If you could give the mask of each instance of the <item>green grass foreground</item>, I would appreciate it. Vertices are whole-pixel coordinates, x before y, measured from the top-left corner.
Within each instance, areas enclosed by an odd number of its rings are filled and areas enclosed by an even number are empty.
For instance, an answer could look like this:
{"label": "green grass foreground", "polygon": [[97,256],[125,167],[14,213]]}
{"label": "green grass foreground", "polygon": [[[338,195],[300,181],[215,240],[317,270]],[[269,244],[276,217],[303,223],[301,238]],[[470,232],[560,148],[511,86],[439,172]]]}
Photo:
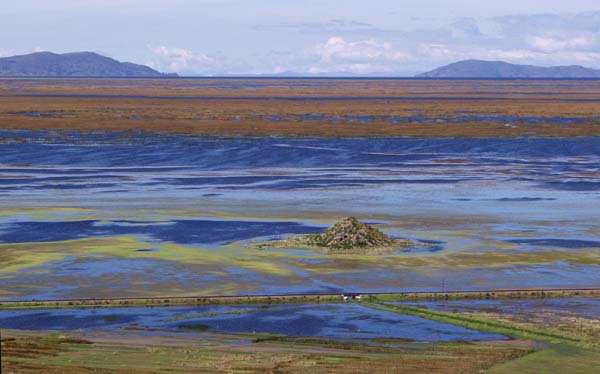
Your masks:
{"label": "green grass foreground", "polygon": [[[309,339],[265,336],[224,336],[205,339],[191,339],[171,337],[166,345],[164,338],[148,336],[124,336],[104,337],[99,340],[84,340],[66,335],[45,335],[8,331],[2,337],[2,372],[31,374],[48,373],[78,374],[83,373],[262,373],[310,373],[320,374],[344,372],[357,373],[387,373],[476,374],[495,366],[523,356],[530,352],[529,347],[458,343],[406,343],[401,346],[393,345],[379,346],[357,343],[346,343],[313,338]],[[241,339],[251,340],[249,343],[240,344]]]}

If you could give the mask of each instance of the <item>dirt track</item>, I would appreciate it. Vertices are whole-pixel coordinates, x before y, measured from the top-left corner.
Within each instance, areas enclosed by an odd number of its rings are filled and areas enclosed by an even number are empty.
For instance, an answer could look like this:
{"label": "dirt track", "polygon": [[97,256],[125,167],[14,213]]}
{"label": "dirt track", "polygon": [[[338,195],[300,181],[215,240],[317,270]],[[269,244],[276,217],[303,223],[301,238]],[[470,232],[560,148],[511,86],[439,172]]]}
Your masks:
{"label": "dirt track", "polygon": [[[291,294],[287,295],[205,296],[183,297],[126,298],[78,299],[50,300],[9,301],[0,301],[0,309],[29,309],[91,307],[161,306],[211,304],[256,304],[303,303],[340,302],[344,301],[342,294]],[[386,298],[402,300],[433,300],[456,299],[501,299],[574,297],[589,296],[600,296],[600,288],[579,288],[577,289],[526,289],[475,291],[418,292],[367,293],[360,294],[363,300],[371,298]]]}

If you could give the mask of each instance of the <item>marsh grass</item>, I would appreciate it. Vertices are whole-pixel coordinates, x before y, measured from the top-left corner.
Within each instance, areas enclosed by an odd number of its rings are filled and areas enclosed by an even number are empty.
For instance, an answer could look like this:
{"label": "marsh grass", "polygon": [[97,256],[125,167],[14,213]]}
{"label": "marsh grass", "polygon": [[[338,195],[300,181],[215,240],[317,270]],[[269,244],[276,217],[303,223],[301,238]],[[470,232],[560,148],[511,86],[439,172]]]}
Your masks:
{"label": "marsh grass", "polygon": [[[527,354],[529,349],[515,347],[466,345],[461,343],[421,345],[403,348],[381,347],[357,343],[347,343],[316,339],[297,339],[264,335],[255,337],[258,341],[249,345],[230,344],[218,339],[209,345],[187,344],[183,342],[178,345],[162,345],[145,337],[144,345],[140,346],[139,337],[120,337],[115,341],[105,340],[91,344],[61,343],[58,338],[11,335],[10,339],[3,340],[2,372],[14,372],[32,374],[51,372],[70,374],[105,373],[125,372],[130,373],[155,373],[159,372],[180,373],[303,373],[309,372],[319,374],[348,371],[350,367],[352,372],[457,374],[472,373]],[[23,357],[24,352],[31,355]]]}
{"label": "marsh grass", "polygon": [[525,326],[484,316],[470,314],[435,311],[424,308],[413,307],[398,305],[380,304],[368,302],[361,305],[375,309],[420,317],[440,322],[448,323],[476,330],[492,332],[506,335],[511,337],[545,342],[583,348],[600,350],[600,346],[597,341],[582,337],[571,336],[552,330],[545,329],[537,327]]}

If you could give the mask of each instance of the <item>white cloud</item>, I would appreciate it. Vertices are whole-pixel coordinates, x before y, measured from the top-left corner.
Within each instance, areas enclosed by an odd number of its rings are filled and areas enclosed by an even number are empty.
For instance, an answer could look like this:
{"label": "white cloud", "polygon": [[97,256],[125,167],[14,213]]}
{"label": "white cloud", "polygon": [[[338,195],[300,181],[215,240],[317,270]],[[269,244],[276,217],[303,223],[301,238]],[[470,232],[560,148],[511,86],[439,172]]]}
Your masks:
{"label": "white cloud", "polygon": [[342,73],[361,74],[367,74],[381,72],[392,71],[388,68],[384,67],[383,68],[376,64],[362,63],[353,63],[349,64],[341,64],[321,66],[312,66],[303,72],[310,74]]}
{"label": "white cloud", "polygon": [[156,57],[147,64],[156,69],[168,72],[181,72],[204,71],[210,68],[214,68],[215,63],[215,59],[205,54],[197,53],[187,49],[162,46],[151,48],[151,50]]}
{"label": "white cloud", "polygon": [[28,54],[36,52],[42,52],[47,51],[39,46],[32,49],[24,50],[20,50],[9,48],[0,48],[0,57],[9,57],[17,55],[21,55]]}
{"label": "white cloud", "polygon": [[415,73],[464,59],[502,60],[514,63],[548,66],[553,65],[579,64],[591,67],[600,67],[600,61],[597,57],[600,52],[600,12],[563,14],[535,14],[485,18],[461,18],[436,20],[436,24],[413,29],[408,26],[396,29],[385,28],[380,25],[354,22],[350,20],[277,25],[278,30],[294,30],[304,35],[317,32],[331,36],[321,43],[264,61],[270,68],[269,72],[278,73],[290,71],[301,73],[314,73],[343,72],[359,74],[379,73],[402,74]]}
{"label": "white cloud", "polygon": [[522,63],[528,60],[541,60],[546,59],[547,55],[543,53],[538,52],[525,49],[491,49],[489,50],[480,50],[475,52],[474,54],[477,58],[491,60],[506,60],[509,62],[517,62]]}
{"label": "white cloud", "polygon": [[441,44],[423,44],[418,46],[417,50],[420,56],[426,57],[432,59],[452,59],[458,57],[456,50],[447,45]]}
{"label": "white cloud", "polygon": [[153,57],[145,64],[161,72],[174,72],[186,75],[208,75],[231,74],[241,74],[244,67],[241,63],[235,66],[221,53],[208,54],[196,52],[189,49],[174,47],[159,46],[157,47],[149,47]]}
{"label": "white cloud", "polygon": [[539,50],[547,52],[553,52],[568,49],[586,48],[595,44],[596,40],[594,36],[589,35],[587,36],[581,36],[568,39],[560,39],[551,37],[537,36],[530,36],[528,39],[530,45]]}
{"label": "white cloud", "polygon": [[410,59],[410,55],[397,49],[390,42],[373,39],[350,41],[338,36],[333,36],[328,38],[326,42],[318,44],[304,51],[304,56],[298,56],[294,59],[288,59],[288,63],[297,65],[286,69],[313,74],[338,73],[367,74],[372,73],[393,72],[397,71],[400,64]]}
{"label": "white cloud", "polygon": [[404,28],[390,29],[377,24],[343,18],[326,21],[293,22],[250,27],[257,36],[268,32],[302,34],[303,42],[284,46],[284,50],[240,54],[237,58],[250,61],[252,65],[231,58],[236,54],[209,53],[191,49],[162,46],[150,48],[152,55],[147,64],[161,71],[192,75],[263,74],[279,74],[291,72],[299,74],[326,74],[330,73],[410,75],[460,60],[470,59],[501,60],[514,63],[546,66],[576,64],[592,67],[600,67],[600,30],[596,21],[600,21],[600,12],[576,14],[536,14],[498,17],[494,18],[444,18],[418,29]]}
{"label": "white cloud", "polygon": [[16,52],[14,49],[0,48],[0,57],[8,57],[12,56],[16,54]]}
{"label": "white cloud", "polygon": [[407,55],[394,49],[389,42],[379,42],[373,39],[350,42],[341,37],[333,36],[328,39],[326,43],[319,45],[315,48],[315,52],[319,55],[324,62],[329,62],[333,63],[340,62],[371,62],[375,61],[380,62],[398,62],[406,59]]}

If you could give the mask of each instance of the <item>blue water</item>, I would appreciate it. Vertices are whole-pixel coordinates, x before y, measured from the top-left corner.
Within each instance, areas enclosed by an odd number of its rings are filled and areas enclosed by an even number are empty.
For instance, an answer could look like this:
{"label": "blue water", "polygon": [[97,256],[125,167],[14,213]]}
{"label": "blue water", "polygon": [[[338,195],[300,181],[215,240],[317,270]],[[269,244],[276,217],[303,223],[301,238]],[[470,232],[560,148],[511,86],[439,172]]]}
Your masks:
{"label": "blue water", "polygon": [[[0,244],[63,242],[74,239],[131,235],[141,238],[139,250],[149,257],[166,242],[229,251],[224,245],[321,231],[340,218],[351,215],[368,222],[376,222],[390,235],[428,244],[395,254],[391,262],[412,256],[450,256],[456,253],[510,253],[562,251],[569,254],[532,264],[508,263],[495,266],[418,266],[406,268],[328,258],[321,254],[289,251],[258,259],[291,271],[293,275],[268,274],[224,265],[215,269],[220,275],[179,262],[107,259],[105,263],[94,257],[71,257],[2,277],[6,298],[91,297],[107,291],[107,285],[131,296],[139,291],[127,287],[132,282],[143,285],[142,293],[167,294],[175,287],[168,279],[175,279],[178,292],[201,294],[214,291],[212,286],[224,286],[217,292],[258,294],[292,292],[438,290],[443,278],[454,290],[526,287],[597,286],[600,280],[596,263],[572,262],[570,255],[584,250],[592,259],[599,246],[600,207],[600,138],[496,139],[426,139],[404,138],[346,139],[232,138],[159,135],[140,132],[78,132],[0,131],[0,208],[9,212],[0,216]],[[88,208],[90,212],[52,212],[53,208]],[[159,265],[164,272],[135,271],[137,261],[141,269]],[[87,280],[85,271],[72,270],[72,278],[65,269],[89,269]],[[236,256],[254,256],[240,249]],[[106,268],[119,275],[109,279]],[[130,272],[138,278],[125,277]]]}
{"label": "blue water", "polygon": [[[461,123],[484,122],[499,123],[509,125],[522,125],[547,123],[554,124],[571,124],[590,123],[599,122],[600,116],[582,117],[562,117],[540,116],[512,116],[490,115],[473,115],[475,114],[447,117],[434,117],[419,115],[400,116],[354,115],[336,115],[307,113],[305,114],[289,114],[284,117],[271,115],[257,114],[253,114],[244,118],[237,116],[224,119],[230,121],[241,121],[247,119],[276,122],[295,122],[311,126],[311,122],[340,123],[379,123],[400,124],[423,123]],[[28,117],[61,118],[60,114],[56,112],[18,112],[7,114],[19,115]],[[194,120],[202,121],[213,120],[218,118],[210,116],[195,116]],[[131,116],[127,119],[134,120],[147,120],[158,119],[154,117]]]}
{"label": "blue water", "polygon": [[0,311],[0,327],[13,329],[50,330],[103,329],[111,330],[127,328],[144,329],[157,329],[175,332],[194,331],[193,326],[200,326],[214,332],[243,333],[263,333],[282,334],[290,336],[348,339],[400,338],[421,341],[470,341],[503,340],[508,339],[500,334],[487,333],[415,317],[375,310],[355,304],[309,304],[305,305],[276,305],[268,306],[254,305],[144,308],[61,309],[37,311]]}
{"label": "blue water", "polygon": [[[121,235],[145,235],[163,241],[181,244],[228,244],[236,241],[249,239],[259,236],[286,234],[305,234],[321,232],[323,228],[302,225],[294,222],[266,222],[211,220],[177,220],[165,222],[110,221],[106,222],[87,220],[85,221],[37,221],[9,223],[3,227],[4,233],[0,232],[0,243],[46,242],[70,240],[95,237],[107,237]],[[130,226],[126,223],[135,223]]]}
{"label": "blue water", "polygon": [[[551,190],[600,191],[600,138],[548,139],[351,139],[234,139],[164,136],[129,133],[101,133],[82,135],[77,133],[9,132],[3,131],[0,135],[3,142],[0,146],[0,191],[11,191],[85,188],[90,189],[126,188],[133,184],[137,190],[159,186],[226,189],[253,188],[282,190],[327,187],[346,187],[385,184],[452,184],[476,180],[512,180],[516,182],[534,182],[537,187]],[[214,174],[218,172],[251,170],[260,169],[250,174]],[[512,167],[514,173],[501,176],[494,173]],[[275,175],[268,172],[267,168],[289,169]],[[540,197],[519,196],[518,198],[534,201]],[[403,175],[396,173],[407,169],[413,170]],[[187,175],[198,171],[215,173]],[[28,139],[25,143],[16,143],[18,139]],[[382,171],[376,178],[372,177],[376,171]]]}
{"label": "blue water", "polygon": [[[262,96],[258,97],[244,96],[187,96],[183,95],[173,96],[145,95],[127,95],[105,94],[17,94],[16,97],[47,97],[70,98],[101,98],[137,99],[178,100],[194,100],[243,101],[262,101],[266,100],[297,101],[379,101],[383,100],[388,101],[531,101],[531,98],[507,97],[457,96],[437,96],[433,97],[413,96],[410,97],[406,96]],[[535,98],[536,101],[557,102],[600,102],[600,99],[592,98],[564,98],[560,97],[548,98]]]}
{"label": "blue water", "polygon": [[[106,167],[190,166],[210,170],[267,167],[316,167],[376,165],[395,165],[406,161],[429,160],[442,160],[446,157],[454,156],[473,157],[491,163],[505,163],[511,161],[518,164],[530,162],[540,164],[547,160],[520,160],[527,157],[547,157],[554,159],[565,157],[600,157],[600,139],[595,137],[569,138],[540,138],[501,139],[483,138],[431,139],[407,138],[331,139],[239,138],[230,138],[159,135],[140,132],[100,132],[84,134],[78,132],[8,131],[4,130],[0,132],[2,164],[59,165]],[[88,172],[97,171],[91,168]]]}

